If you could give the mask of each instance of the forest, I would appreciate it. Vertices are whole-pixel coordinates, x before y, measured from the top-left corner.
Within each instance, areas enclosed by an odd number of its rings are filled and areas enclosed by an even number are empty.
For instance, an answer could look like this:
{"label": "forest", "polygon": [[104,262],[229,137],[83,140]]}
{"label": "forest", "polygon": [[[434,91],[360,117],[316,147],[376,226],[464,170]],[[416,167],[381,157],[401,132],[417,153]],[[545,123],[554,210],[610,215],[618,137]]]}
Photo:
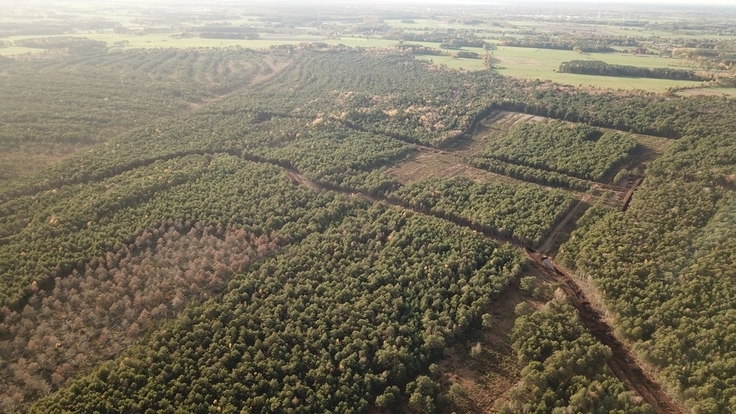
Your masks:
{"label": "forest", "polygon": [[603,53],[616,51],[609,44],[607,39],[586,38],[574,37],[570,36],[564,37],[551,37],[541,36],[526,37],[521,39],[515,38],[500,38],[500,45],[504,46],[517,47],[537,48],[563,50],[571,50],[588,53],[592,52]]}
{"label": "forest", "polygon": [[[169,411],[172,405],[196,412],[214,404],[229,413],[232,409],[267,412],[295,409],[302,412],[364,410],[375,393],[390,398],[396,385],[401,386],[454,335],[458,335],[519,269],[520,257],[510,249],[500,248],[462,228],[408,215],[395,208],[356,209],[323,234],[313,234],[275,258],[228,282],[225,297],[187,310],[162,336],[147,339],[149,350],[119,367],[103,366],[89,378],[89,385],[76,384],[67,398],[59,393],[58,399],[36,408],[41,412],[69,409],[82,411],[108,409]],[[203,372],[209,383],[204,389],[200,370],[215,361],[215,365]],[[121,386],[141,393],[128,395],[119,392]],[[83,391],[77,387],[92,387],[96,392]],[[73,401],[83,394],[88,401]]]}
{"label": "forest", "polygon": [[602,61],[576,60],[561,63],[558,71],[565,73],[574,73],[591,75],[608,76],[638,77],[668,79],[705,81],[712,80],[712,77],[704,77],[695,73],[694,71],[668,68],[645,68],[628,65],[615,65],[606,63]]}
{"label": "forest", "polygon": [[492,141],[488,148],[487,157],[544,170],[548,170],[584,179],[599,180],[615,166],[628,158],[638,145],[635,140],[623,134],[603,131],[583,125],[572,125],[557,121],[550,123],[524,123],[515,128],[508,136]]}
{"label": "forest", "polygon": [[610,349],[596,341],[581,324],[574,308],[560,298],[556,298],[547,303],[546,307],[536,311],[520,309],[521,315],[515,322],[512,337],[514,346],[523,367],[521,382],[510,391],[511,401],[501,408],[500,412],[509,414],[518,412],[547,413],[553,407],[559,411],[599,413],[621,412],[639,414],[655,412],[651,406],[641,403],[640,397],[625,391],[624,386],[607,368],[606,361],[610,356]]}
{"label": "forest", "polygon": [[[492,69],[459,70],[406,53],[416,46],[354,47],[321,41],[256,48],[241,47],[123,49],[67,35],[74,28],[50,27],[64,37],[29,34],[24,47],[54,51],[45,55],[1,59],[0,71],[0,279],[0,412],[254,412],[408,413],[493,412],[733,413],[736,406],[736,283],[732,266],[736,253],[736,103],[728,96],[682,96],[673,93],[596,89],[500,75]],[[486,28],[410,30],[421,19],[395,12],[404,30],[368,18],[351,24],[372,35],[465,48],[493,48]],[[644,44],[646,39],[561,35],[546,39],[531,36],[502,38],[510,46],[577,48],[586,53]],[[255,36],[252,26],[265,22],[279,30],[297,17],[255,16],[239,27],[217,22],[234,17],[225,10],[202,13],[211,30],[191,29],[207,38]],[[631,374],[616,368],[620,364],[641,369],[666,399],[653,401]],[[183,16],[173,13],[142,18],[175,22]],[[22,34],[28,27],[16,23],[0,29]],[[706,40],[692,45],[673,41],[700,50],[718,42]],[[505,372],[505,378],[487,374],[474,378],[471,372]],[[448,370],[450,358],[459,358],[464,366]],[[612,340],[628,352],[624,362]]]}
{"label": "forest", "polygon": [[[262,55],[248,50],[225,49],[221,50],[170,50],[163,52],[140,50],[128,52],[75,53],[70,57],[56,57],[19,63],[12,60],[0,64],[4,75],[0,79],[0,97],[0,146],[2,153],[0,167],[0,189],[10,184],[10,180],[21,178],[56,160],[58,156],[81,150],[106,141],[128,130],[145,125],[154,120],[179,113],[206,100],[228,92],[247,83],[260,72],[270,70]],[[61,45],[63,38],[53,38],[55,45]],[[39,153],[53,156],[40,158]]]}

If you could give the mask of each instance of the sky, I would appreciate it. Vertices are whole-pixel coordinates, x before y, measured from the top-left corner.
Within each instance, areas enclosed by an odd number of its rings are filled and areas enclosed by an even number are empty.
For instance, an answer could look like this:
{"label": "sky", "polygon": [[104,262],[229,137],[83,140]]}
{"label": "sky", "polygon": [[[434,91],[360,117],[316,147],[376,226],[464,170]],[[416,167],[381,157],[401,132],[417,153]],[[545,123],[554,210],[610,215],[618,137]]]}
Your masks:
{"label": "sky", "polygon": [[[394,3],[415,3],[468,4],[508,4],[513,5],[521,3],[538,3],[550,5],[560,4],[581,3],[590,6],[598,4],[605,5],[634,4],[643,5],[651,4],[654,5],[689,5],[693,6],[712,5],[736,7],[736,0],[515,0],[511,1],[507,0],[459,0],[455,1],[445,0],[372,0],[375,2],[387,4]],[[354,3],[350,0],[343,0],[342,3]],[[319,4],[321,2],[313,0],[313,3]]]}

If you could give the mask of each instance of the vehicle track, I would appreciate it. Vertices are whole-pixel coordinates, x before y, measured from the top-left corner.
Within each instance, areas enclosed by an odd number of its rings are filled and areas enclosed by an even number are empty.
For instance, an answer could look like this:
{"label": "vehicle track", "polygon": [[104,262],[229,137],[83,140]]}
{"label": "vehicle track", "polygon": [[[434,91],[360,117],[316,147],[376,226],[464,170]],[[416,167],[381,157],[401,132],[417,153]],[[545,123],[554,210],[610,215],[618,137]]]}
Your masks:
{"label": "vehicle track", "polygon": [[633,184],[629,190],[628,190],[623,199],[622,202],[621,210],[625,212],[628,208],[631,200],[635,191],[639,185],[643,182],[643,178],[638,178]]}
{"label": "vehicle track", "polygon": [[683,412],[675,403],[643,369],[631,352],[616,336],[611,326],[601,319],[599,312],[594,309],[568,271],[558,265],[551,259],[530,249],[526,249],[527,254],[533,266],[553,281],[560,283],[562,288],[578,311],[583,324],[597,340],[610,348],[613,353],[608,361],[609,368],[624,384],[627,389],[634,391],[644,398],[644,400],[652,406],[657,414],[670,414]]}
{"label": "vehicle track", "polygon": [[558,234],[569,222],[578,212],[580,208],[588,202],[589,202],[592,196],[586,193],[573,208],[569,210],[569,211],[564,218],[552,231],[545,241],[541,246],[539,250],[543,252],[547,252],[551,249]]}
{"label": "vehicle track", "polygon": [[[578,311],[583,324],[597,340],[610,348],[613,353],[607,362],[614,375],[622,381],[626,389],[639,394],[654,410],[658,414],[680,414],[684,411],[675,403],[641,366],[629,349],[617,338],[612,328],[600,317],[600,312],[596,310],[567,270],[555,263],[552,259],[525,246],[517,241],[502,237],[481,227],[455,217],[440,217],[420,211],[394,201],[359,192],[325,186],[314,182],[292,169],[285,169],[296,185],[303,185],[315,190],[329,190],[359,197],[372,202],[384,202],[417,214],[436,217],[449,221],[457,225],[470,228],[504,244],[509,243],[525,250],[531,264],[550,280],[559,283],[573,305]],[[543,246],[554,236],[553,232]]]}

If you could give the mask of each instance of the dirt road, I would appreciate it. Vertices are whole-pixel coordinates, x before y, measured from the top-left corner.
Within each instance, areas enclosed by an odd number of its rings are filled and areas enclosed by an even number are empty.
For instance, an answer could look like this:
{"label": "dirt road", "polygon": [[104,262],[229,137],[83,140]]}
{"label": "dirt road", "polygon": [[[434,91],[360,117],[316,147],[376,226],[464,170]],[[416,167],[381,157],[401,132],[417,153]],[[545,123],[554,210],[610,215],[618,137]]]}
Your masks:
{"label": "dirt road", "polygon": [[539,249],[539,251],[548,253],[554,244],[555,241],[558,234],[569,222],[578,212],[579,210],[584,204],[589,202],[592,197],[588,194],[585,194],[574,207],[570,210],[562,221],[555,227],[542,245]]}
{"label": "dirt road", "polygon": [[682,411],[675,403],[661,388],[641,367],[633,355],[622,342],[618,339],[610,326],[600,318],[600,314],[594,309],[568,271],[561,267],[545,256],[527,249],[527,254],[533,266],[550,279],[561,284],[562,288],[578,311],[584,325],[598,341],[609,347],[613,352],[608,364],[612,371],[624,384],[627,389],[634,391],[643,397],[645,401],[651,405],[658,414],[682,413]]}
{"label": "dirt road", "polygon": [[[504,243],[510,243],[525,250],[532,265],[550,280],[559,283],[579,313],[581,321],[596,339],[609,347],[613,352],[608,364],[612,371],[624,384],[627,389],[636,392],[648,403],[652,406],[657,414],[680,414],[684,412],[675,403],[643,369],[630,351],[616,336],[612,328],[601,319],[599,312],[595,310],[573,278],[570,272],[558,265],[550,258],[512,240],[502,239],[486,229],[464,220],[454,217],[446,217],[441,218],[458,225],[471,228],[489,237]],[[288,174],[296,184],[304,185],[315,190],[333,190],[360,197],[372,202],[382,201],[395,206],[423,215],[431,215],[424,212],[417,211],[408,206],[359,192],[327,188],[311,181],[294,170],[288,170]],[[554,232],[542,246],[549,244],[554,235]],[[585,201],[581,200],[571,213]],[[565,219],[568,220],[573,216],[569,214]]]}

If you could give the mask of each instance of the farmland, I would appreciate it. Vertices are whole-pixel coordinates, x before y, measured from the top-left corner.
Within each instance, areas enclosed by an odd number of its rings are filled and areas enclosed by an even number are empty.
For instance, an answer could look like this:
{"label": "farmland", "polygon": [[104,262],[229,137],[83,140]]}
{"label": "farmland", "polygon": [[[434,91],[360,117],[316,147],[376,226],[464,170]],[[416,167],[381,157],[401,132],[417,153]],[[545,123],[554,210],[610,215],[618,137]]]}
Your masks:
{"label": "farmland", "polygon": [[[603,61],[610,64],[654,68],[692,68],[700,66],[697,61],[662,52],[649,44],[680,46],[672,42],[702,39],[718,41],[736,36],[730,32],[714,34],[703,31],[697,34],[665,29],[666,18],[654,28],[644,30],[640,25],[600,24],[600,17],[597,23],[547,22],[535,20],[501,19],[490,13],[488,18],[470,22],[446,17],[403,19],[382,19],[380,25],[376,23],[383,11],[380,7],[365,19],[371,23],[358,24],[354,19],[344,19],[339,8],[318,27],[308,20],[276,6],[254,12],[249,9],[214,9],[201,15],[167,11],[159,16],[156,8],[131,11],[119,6],[99,10],[89,5],[78,3],[70,6],[69,12],[84,25],[63,25],[55,15],[45,16],[45,22],[58,27],[59,33],[50,36],[73,36],[103,42],[109,47],[120,50],[147,48],[192,48],[227,47],[264,48],[313,42],[354,47],[395,47],[404,41],[393,33],[398,30],[416,37],[428,33],[472,33],[494,47],[491,58],[494,70],[503,75],[533,79],[549,80],[566,84],[629,90],[636,89],[658,92],[682,88],[695,88],[703,86],[702,82],[611,77],[603,78],[557,72],[562,62],[579,59]],[[560,33],[608,38],[638,38],[643,40],[640,48],[612,45],[613,53],[581,53],[571,50],[557,50],[534,47],[509,47],[503,45],[503,38],[526,39]],[[45,53],[43,49],[23,47],[22,40],[38,38],[24,27],[38,22],[41,17],[20,9],[0,19],[11,27],[3,34],[0,55],[14,56]],[[453,69],[482,70],[487,67],[481,59],[458,57],[454,53],[444,56],[435,54],[445,52],[439,42],[411,41],[433,51],[431,55],[416,55],[421,59],[428,59]],[[481,54],[486,53],[482,47],[462,47],[463,51]],[[199,35],[213,30],[223,35],[212,37]],[[89,20],[95,21],[94,30],[89,30]],[[241,33],[252,33],[256,35],[246,37]],[[348,5],[342,12],[352,11]]]}
{"label": "farmland", "polygon": [[[534,412],[733,413],[735,343],[734,291],[736,146],[731,59],[732,31],[713,10],[688,21],[687,32],[673,23],[684,16],[668,10],[643,23],[620,9],[603,16],[582,7],[579,22],[565,21],[568,10],[519,18],[523,11],[510,5],[501,13],[477,4],[471,19],[465,9],[344,5],[329,9],[274,3],[254,7],[219,4],[193,9],[162,5],[135,6],[70,3],[45,12],[18,5],[0,19],[0,93],[0,384],[0,412],[411,412]],[[637,68],[687,68],[710,82],[560,73],[560,62],[590,60]]]}
{"label": "farmland", "polygon": [[[600,79],[587,76],[556,72],[562,62],[582,58],[574,51],[558,51],[529,48],[518,48],[500,47],[493,52],[493,61],[497,72],[504,75],[524,78],[549,80],[567,84],[618,89],[637,89],[658,92],[675,87],[694,87],[701,86],[703,82],[623,78]],[[121,42],[126,44],[115,47],[122,50],[144,48],[181,48],[226,47],[265,48],[281,45],[296,45],[307,42],[320,42],[332,45],[344,45],[354,47],[389,47],[397,45],[397,41],[384,39],[350,35],[333,38],[310,35],[282,36],[264,36],[256,40],[186,38],[173,38],[169,35],[151,35],[133,36],[84,34],[85,38],[103,41],[110,45]],[[602,60],[612,64],[621,64],[648,67],[686,67],[690,64],[686,60],[645,56],[634,56],[623,54],[593,54],[582,57],[588,60]],[[484,70],[483,60],[429,55],[419,55],[418,58],[430,60],[438,64],[443,64],[453,69]],[[6,48],[0,48],[0,54],[15,55],[39,53],[38,49],[11,46]],[[438,50],[438,44],[419,43]],[[482,52],[482,48],[466,48],[472,52]]]}

